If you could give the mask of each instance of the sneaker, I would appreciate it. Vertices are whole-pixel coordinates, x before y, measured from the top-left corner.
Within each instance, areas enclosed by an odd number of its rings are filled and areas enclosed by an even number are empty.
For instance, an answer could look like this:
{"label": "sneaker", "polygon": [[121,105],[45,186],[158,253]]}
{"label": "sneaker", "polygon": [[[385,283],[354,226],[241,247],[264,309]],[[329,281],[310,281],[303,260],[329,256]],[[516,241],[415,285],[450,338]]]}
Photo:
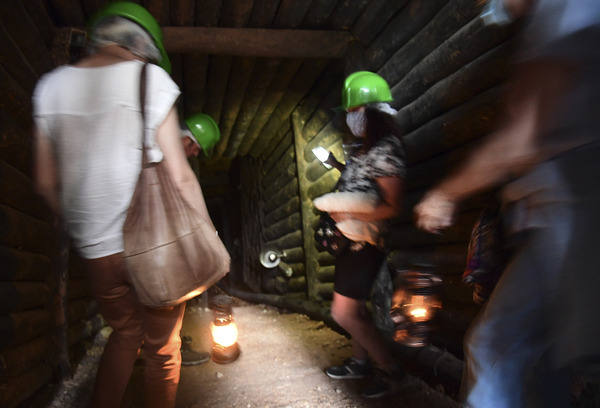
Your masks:
{"label": "sneaker", "polygon": [[182,360],[181,365],[186,366],[197,365],[205,363],[210,360],[210,354],[207,352],[198,352],[191,349],[192,338],[188,336],[183,336],[181,346],[181,356]]}
{"label": "sneaker", "polygon": [[363,363],[359,363],[355,358],[349,358],[344,361],[343,365],[330,367],[325,370],[326,374],[331,378],[336,379],[358,379],[366,377],[370,372],[371,368],[369,362]]}
{"label": "sneaker", "polygon": [[390,374],[380,369],[373,369],[373,374],[368,385],[363,390],[361,394],[364,398],[380,398],[398,391],[400,384],[405,379],[405,373],[400,371],[398,373]]}

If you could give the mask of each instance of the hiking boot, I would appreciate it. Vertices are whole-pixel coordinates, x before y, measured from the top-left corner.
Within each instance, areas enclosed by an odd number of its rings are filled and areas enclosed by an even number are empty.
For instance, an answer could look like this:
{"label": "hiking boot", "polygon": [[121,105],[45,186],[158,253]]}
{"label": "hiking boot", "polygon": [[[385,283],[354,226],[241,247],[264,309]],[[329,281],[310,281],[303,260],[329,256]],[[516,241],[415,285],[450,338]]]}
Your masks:
{"label": "hiking boot", "polygon": [[344,361],[343,365],[330,367],[325,370],[326,374],[331,378],[336,379],[358,379],[366,377],[370,372],[371,368],[369,362],[361,363],[351,357]]}
{"label": "hiking boot", "polygon": [[210,353],[206,352],[198,352],[191,349],[192,338],[188,336],[183,336],[181,346],[181,356],[182,360],[181,365],[186,366],[197,365],[205,363],[210,359]]}
{"label": "hiking boot", "polygon": [[395,372],[391,374],[377,368],[373,369],[373,374],[367,386],[363,390],[361,394],[364,398],[380,398],[398,391],[402,382],[403,382],[407,375],[402,371]]}

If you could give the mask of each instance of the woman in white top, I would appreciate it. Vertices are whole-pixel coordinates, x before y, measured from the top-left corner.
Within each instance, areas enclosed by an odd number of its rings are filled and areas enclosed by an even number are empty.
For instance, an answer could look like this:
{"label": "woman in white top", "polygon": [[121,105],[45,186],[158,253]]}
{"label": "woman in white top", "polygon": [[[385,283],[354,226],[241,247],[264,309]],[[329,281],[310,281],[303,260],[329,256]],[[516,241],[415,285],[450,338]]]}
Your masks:
{"label": "woman in white top", "polygon": [[[141,167],[141,145],[142,123],[139,97],[140,75],[144,62],[158,62],[165,66],[168,61],[160,40],[160,28],[150,14],[141,6],[131,3],[111,3],[91,29],[91,54],[73,66],[62,66],[45,75],[38,83],[34,95],[36,185],[40,193],[63,219],[75,246],[87,263],[93,293],[100,306],[101,313],[113,330],[104,352],[98,371],[92,407],[119,407],[142,342],[146,359],[145,396],[147,406],[166,408],[174,406],[180,367],[180,331],[185,305],[157,310],[141,306],[128,279],[122,255],[123,247],[122,228]],[[179,124],[174,104],[180,92],[165,70],[149,63],[147,71],[146,94],[146,144],[150,149],[149,160],[157,162],[165,159],[171,176],[182,195],[191,206],[203,205],[199,184],[186,159],[181,141]]]}

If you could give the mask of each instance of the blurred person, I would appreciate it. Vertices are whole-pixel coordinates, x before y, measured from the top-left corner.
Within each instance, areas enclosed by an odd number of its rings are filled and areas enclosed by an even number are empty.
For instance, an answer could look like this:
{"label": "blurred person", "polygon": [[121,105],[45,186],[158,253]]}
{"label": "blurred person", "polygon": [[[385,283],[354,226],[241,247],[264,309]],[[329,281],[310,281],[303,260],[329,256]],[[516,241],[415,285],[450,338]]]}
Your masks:
{"label": "blurred person", "polygon": [[[188,159],[198,157],[199,153],[204,152],[205,157],[209,156],[214,146],[220,139],[220,131],[217,124],[208,114],[198,113],[191,116],[185,120],[185,127],[181,129],[181,138],[185,154]],[[202,364],[209,361],[210,357],[210,352],[192,350],[193,339],[192,335],[182,336],[181,351],[181,364],[185,366]],[[188,309],[193,304],[193,300],[189,300]],[[199,296],[207,296],[206,292]]]}
{"label": "blurred person", "polygon": [[[337,222],[352,219],[369,222],[387,220],[399,214],[405,171],[405,156],[399,133],[392,116],[396,112],[388,103],[392,98],[387,82],[377,74],[365,71],[352,73],[346,80],[342,93],[343,107],[346,111],[346,122],[353,136],[362,141],[360,148],[347,158],[345,166],[329,157],[328,162],[342,171],[338,184],[338,192],[350,192],[373,193],[378,197],[378,204],[371,213],[357,213],[329,212],[330,216]],[[367,377],[371,372],[369,357],[373,359],[377,367],[370,383],[363,392],[363,397],[374,398],[385,395],[392,391],[396,381],[403,377],[404,372],[397,364],[373,324],[365,305],[378,272],[385,257],[382,249],[367,243],[354,243],[336,257],[333,301],[331,307],[331,314],[334,320],[352,336],[352,356],[341,365],[327,368],[325,373],[333,379],[353,379]]]}
{"label": "blurred person", "polygon": [[463,166],[428,192],[415,209],[418,226],[435,233],[452,224],[458,203],[477,192],[508,181],[502,192],[504,205],[510,215],[509,231],[519,237],[520,245],[485,306],[467,334],[465,341],[466,368],[463,385],[467,406],[488,408],[537,406],[550,407],[569,407],[569,382],[572,375],[598,375],[600,319],[597,315],[600,305],[600,262],[595,237],[600,228],[600,182],[600,125],[597,99],[600,88],[600,3],[596,0],[541,0],[537,1],[506,0],[492,1],[482,17],[495,24],[502,24],[528,14],[516,67],[506,104],[506,117],[499,128],[468,158]]}
{"label": "blurred person", "polygon": [[[180,374],[180,332],[185,304],[156,310],[140,305],[128,276],[123,256],[123,225],[141,168],[141,138],[143,123],[146,129],[146,145],[150,163],[166,159],[167,168],[178,190],[191,207],[203,212],[200,187],[187,161],[181,141],[175,103],[181,91],[169,76],[170,64],[162,42],[160,26],[147,10],[134,3],[114,1],[97,14],[90,25],[90,54],[74,65],[61,66],[42,77],[36,87],[33,98],[35,127],[35,177],[38,191],[62,218],[77,250],[85,260],[93,294],[99,304],[102,315],[113,330],[105,347],[98,369],[92,400],[92,407],[116,407],[120,405],[142,342],[145,356],[145,401],[147,407],[167,408],[174,406]],[[145,119],[142,123],[140,100],[140,76],[145,62],[159,63],[147,65]]]}

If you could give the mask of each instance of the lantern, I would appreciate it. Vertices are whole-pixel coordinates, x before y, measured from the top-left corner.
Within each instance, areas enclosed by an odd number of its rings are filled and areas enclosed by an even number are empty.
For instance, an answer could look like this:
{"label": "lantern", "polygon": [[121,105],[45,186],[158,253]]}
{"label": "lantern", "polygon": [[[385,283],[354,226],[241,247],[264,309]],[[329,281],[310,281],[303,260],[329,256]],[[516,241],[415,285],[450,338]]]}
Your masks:
{"label": "lantern", "polygon": [[211,324],[211,333],[213,342],[212,351],[212,359],[217,363],[224,364],[232,362],[238,358],[240,351],[237,341],[238,335],[238,329],[232,315],[232,301],[231,297],[224,295],[217,295],[211,301],[211,307],[213,311],[213,321]]}
{"label": "lantern", "polygon": [[432,329],[431,324],[436,313],[442,306],[439,294],[443,283],[441,278],[434,274],[432,266],[419,265],[409,269],[397,271],[396,282],[396,289],[393,295],[390,316],[395,326],[394,340],[410,347],[423,347],[428,343],[430,333]]}

